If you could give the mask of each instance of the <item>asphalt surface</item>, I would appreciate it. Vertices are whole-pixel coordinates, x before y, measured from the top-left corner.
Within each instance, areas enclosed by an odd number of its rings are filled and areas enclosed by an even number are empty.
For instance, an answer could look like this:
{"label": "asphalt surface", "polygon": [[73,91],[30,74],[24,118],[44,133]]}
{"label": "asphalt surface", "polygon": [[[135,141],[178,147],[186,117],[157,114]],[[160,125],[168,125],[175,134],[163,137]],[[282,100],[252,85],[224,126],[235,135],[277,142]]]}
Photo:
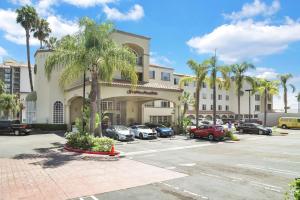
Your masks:
{"label": "asphalt surface", "polygon": [[[295,178],[300,176],[300,130],[283,130],[289,134],[285,136],[237,135],[241,140],[237,142],[211,142],[204,140],[194,139],[190,139],[184,136],[177,136],[174,138],[162,138],[155,140],[141,140],[137,139],[132,142],[117,142],[116,149],[122,153],[123,159],[130,159],[151,165],[186,174],[186,177],[123,190],[83,197],[78,197],[77,200],[86,200],[90,199],[95,200],[111,200],[118,199],[131,200],[135,199],[150,200],[163,200],[214,199],[227,199],[231,200],[250,199],[256,200],[263,199],[283,199],[289,183]],[[31,153],[43,148],[51,148],[62,145],[65,141],[61,134],[43,134],[41,135],[17,136],[0,136],[0,158],[12,157],[21,153]]]}

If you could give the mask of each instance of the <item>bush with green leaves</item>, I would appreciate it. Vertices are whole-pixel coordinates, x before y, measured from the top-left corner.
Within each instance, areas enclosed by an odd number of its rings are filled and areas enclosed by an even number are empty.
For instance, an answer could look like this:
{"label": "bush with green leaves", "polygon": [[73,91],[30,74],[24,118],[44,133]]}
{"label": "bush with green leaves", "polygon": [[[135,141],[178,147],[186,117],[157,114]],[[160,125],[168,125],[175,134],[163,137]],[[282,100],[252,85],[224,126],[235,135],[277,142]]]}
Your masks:
{"label": "bush with green leaves", "polygon": [[230,138],[230,140],[235,141],[239,141],[239,138],[230,131],[227,131],[225,137]]}
{"label": "bush with green leaves", "polygon": [[290,185],[289,183],[290,188],[288,192],[285,193],[285,199],[288,200],[300,200],[300,178],[296,178]]}
{"label": "bush with green leaves", "polygon": [[114,144],[114,140],[106,137],[104,137],[98,138],[100,137],[95,137],[87,133],[83,134],[78,132],[79,133],[77,133],[70,132],[65,135],[67,142],[67,146],[78,149],[96,151],[105,152],[109,152]]}

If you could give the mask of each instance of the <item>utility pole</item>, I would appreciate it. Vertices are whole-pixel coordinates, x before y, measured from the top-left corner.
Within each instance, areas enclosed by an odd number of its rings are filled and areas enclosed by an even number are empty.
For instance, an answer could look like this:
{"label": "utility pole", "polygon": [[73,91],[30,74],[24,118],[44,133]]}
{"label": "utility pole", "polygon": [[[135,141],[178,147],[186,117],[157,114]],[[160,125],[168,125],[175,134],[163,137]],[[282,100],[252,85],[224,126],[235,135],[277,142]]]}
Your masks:
{"label": "utility pole", "polygon": [[251,92],[254,90],[252,89],[246,89],[248,90],[244,90],[249,93],[249,113],[248,118],[250,123],[251,117]]}
{"label": "utility pole", "polygon": [[212,68],[213,67],[212,71],[213,85],[213,125],[216,125],[216,100],[217,102],[216,95],[216,58],[217,60],[216,55],[216,48],[215,50],[215,54],[213,58],[213,64]]}

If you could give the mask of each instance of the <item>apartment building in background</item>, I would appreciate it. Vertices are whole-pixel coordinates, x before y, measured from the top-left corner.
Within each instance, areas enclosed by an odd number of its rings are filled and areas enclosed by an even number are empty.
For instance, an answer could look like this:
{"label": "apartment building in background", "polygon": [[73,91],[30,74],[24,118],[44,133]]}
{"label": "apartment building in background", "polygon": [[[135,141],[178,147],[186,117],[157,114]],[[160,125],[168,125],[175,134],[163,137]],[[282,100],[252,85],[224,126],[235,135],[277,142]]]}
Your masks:
{"label": "apartment building in background", "polygon": [[[0,64],[0,81],[1,79],[4,83],[5,87],[5,92],[11,94],[15,94],[19,96],[20,100],[23,105],[24,109],[22,111],[22,122],[28,122],[27,120],[28,112],[26,98],[29,93],[31,93],[29,77],[28,68],[26,64],[17,62],[18,61],[11,60],[7,60]],[[32,66],[32,71],[33,81],[34,79],[34,70]]]}

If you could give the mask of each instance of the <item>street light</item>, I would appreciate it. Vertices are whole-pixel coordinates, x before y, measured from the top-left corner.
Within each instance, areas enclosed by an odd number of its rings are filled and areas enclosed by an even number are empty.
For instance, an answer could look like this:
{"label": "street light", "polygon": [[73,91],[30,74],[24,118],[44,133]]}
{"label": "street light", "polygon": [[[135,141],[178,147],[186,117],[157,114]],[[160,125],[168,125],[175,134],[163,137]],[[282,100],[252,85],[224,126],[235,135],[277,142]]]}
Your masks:
{"label": "street light", "polygon": [[249,93],[249,113],[248,118],[250,123],[251,115],[251,92],[254,90],[252,89],[246,89],[245,91]]}

